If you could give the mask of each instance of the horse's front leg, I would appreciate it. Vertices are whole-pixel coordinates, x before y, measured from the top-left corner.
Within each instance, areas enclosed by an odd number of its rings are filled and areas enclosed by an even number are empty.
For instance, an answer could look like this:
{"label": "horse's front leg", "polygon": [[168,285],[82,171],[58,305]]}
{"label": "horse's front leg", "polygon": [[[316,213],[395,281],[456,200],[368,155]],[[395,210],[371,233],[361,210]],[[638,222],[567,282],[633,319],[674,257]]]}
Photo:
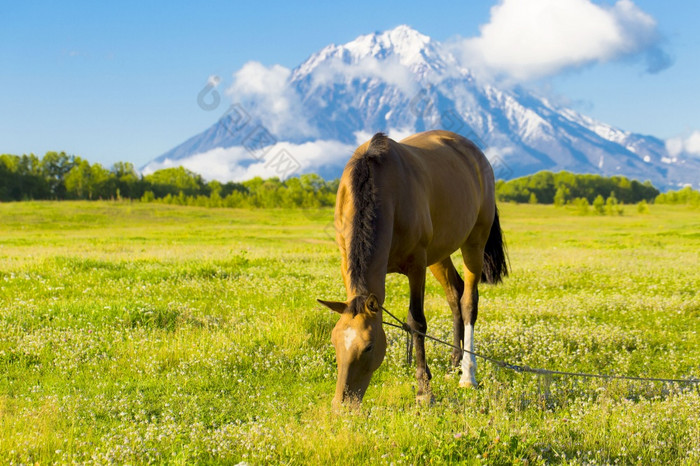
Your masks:
{"label": "horse's front leg", "polygon": [[462,316],[460,301],[464,290],[464,283],[457,271],[450,257],[429,267],[435,277],[443,287],[449,305],[452,311],[453,317],[453,336],[452,365],[456,368],[458,368],[462,359],[463,352],[461,350],[464,339],[464,322]]}
{"label": "horse's front leg", "polygon": [[[427,329],[427,324],[424,312],[424,297],[426,274],[425,263],[421,264],[417,264],[408,274],[410,290],[410,301],[408,317],[408,325],[415,331],[425,333]],[[413,341],[415,350],[417,387],[416,397],[418,401],[432,401],[432,396],[429,384],[431,378],[431,374],[426,361],[424,343],[425,339],[421,334],[413,333]]]}

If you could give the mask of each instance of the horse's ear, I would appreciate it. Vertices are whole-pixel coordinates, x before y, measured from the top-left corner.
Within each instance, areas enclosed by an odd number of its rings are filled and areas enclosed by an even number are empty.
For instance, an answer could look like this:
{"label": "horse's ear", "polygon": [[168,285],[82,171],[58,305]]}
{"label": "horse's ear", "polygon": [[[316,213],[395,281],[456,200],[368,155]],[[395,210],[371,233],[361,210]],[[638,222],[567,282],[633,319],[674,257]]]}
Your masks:
{"label": "horse's ear", "polygon": [[365,307],[366,311],[374,313],[379,311],[380,310],[380,306],[378,301],[375,295],[374,294],[370,294],[366,300],[365,303]]}
{"label": "horse's ear", "polygon": [[316,299],[319,303],[340,314],[342,314],[345,310],[347,308],[347,304],[344,302],[327,301],[319,299]]}

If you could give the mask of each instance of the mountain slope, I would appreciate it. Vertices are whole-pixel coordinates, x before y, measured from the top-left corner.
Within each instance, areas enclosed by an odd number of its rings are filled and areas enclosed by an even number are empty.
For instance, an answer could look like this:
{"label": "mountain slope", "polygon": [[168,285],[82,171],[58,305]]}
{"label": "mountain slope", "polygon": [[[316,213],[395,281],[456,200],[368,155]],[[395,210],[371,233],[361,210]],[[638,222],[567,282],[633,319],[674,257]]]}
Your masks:
{"label": "mountain slope", "polygon": [[237,74],[229,93],[235,104],[211,127],[157,158],[144,167],[145,171],[181,164],[211,178],[223,180],[248,178],[252,176],[288,176],[304,172],[318,172],[327,177],[338,177],[354,148],[377,131],[385,131],[397,139],[414,132],[439,128],[458,132],[476,141],[490,158],[498,177],[509,179],[543,170],[622,175],[641,180],[650,180],[661,188],[700,183],[700,160],[692,157],[670,157],[663,141],[656,138],[623,131],[556,105],[522,88],[505,90],[479,80],[468,69],[461,66],[446,46],[406,26],[400,26],[390,31],[366,35],[344,45],[329,45],[292,70],[252,64]]}

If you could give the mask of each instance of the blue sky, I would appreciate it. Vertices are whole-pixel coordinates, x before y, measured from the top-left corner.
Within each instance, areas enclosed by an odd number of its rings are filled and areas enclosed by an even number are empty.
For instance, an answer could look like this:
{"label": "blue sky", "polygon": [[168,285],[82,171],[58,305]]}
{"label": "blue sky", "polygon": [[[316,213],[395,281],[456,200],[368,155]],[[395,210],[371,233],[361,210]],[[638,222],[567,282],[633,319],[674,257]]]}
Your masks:
{"label": "blue sky", "polygon": [[[360,0],[345,4],[333,2],[234,2],[212,1],[206,3],[125,1],[121,2],[3,2],[0,7],[0,153],[43,153],[49,150],[62,150],[108,166],[117,161],[131,161],[138,167],[213,124],[218,116],[197,106],[197,95],[212,74],[228,78],[250,60],[292,68],[329,43],[346,43],[359,35],[407,24],[439,41],[480,36],[482,27],[491,21],[494,2],[393,1],[373,2]],[[526,80],[525,84],[599,120],[627,130],[666,138],[687,137],[700,128],[700,94],[697,83],[700,75],[700,2],[635,0],[633,5],[654,20],[655,43],[672,60],[658,73],[647,73],[643,53],[629,53],[607,60],[594,60]],[[594,2],[609,8],[616,2]]]}

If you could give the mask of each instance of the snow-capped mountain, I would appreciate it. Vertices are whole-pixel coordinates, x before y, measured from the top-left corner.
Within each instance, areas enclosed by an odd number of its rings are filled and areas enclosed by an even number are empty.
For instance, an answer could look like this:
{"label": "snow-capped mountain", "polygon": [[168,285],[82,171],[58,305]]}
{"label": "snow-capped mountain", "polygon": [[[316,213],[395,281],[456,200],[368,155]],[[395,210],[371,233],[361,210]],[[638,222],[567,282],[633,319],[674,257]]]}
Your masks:
{"label": "snow-capped mountain", "polygon": [[[700,185],[700,159],[682,155],[671,156],[662,140],[621,130],[557,105],[522,88],[502,89],[477,77],[456,59],[449,46],[433,40],[406,26],[400,26],[390,31],[366,35],[344,45],[329,45],[292,70],[249,63],[234,75],[234,82],[226,92],[234,104],[227,108],[220,104],[216,109],[222,116],[213,126],[150,162],[143,170],[148,172],[164,167],[182,165],[210,179],[240,180],[258,176],[287,176],[314,171],[327,178],[337,177],[356,146],[378,131],[384,131],[396,139],[426,129],[448,129],[464,135],[478,143],[492,162],[497,176],[507,179],[545,170],[625,176],[643,181],[650,180],[658,187],[673,187],[685,184]],[[199,94],[202,99],[215,90],[211,84]],[[199,104],[210,111],[212,104]]]}

